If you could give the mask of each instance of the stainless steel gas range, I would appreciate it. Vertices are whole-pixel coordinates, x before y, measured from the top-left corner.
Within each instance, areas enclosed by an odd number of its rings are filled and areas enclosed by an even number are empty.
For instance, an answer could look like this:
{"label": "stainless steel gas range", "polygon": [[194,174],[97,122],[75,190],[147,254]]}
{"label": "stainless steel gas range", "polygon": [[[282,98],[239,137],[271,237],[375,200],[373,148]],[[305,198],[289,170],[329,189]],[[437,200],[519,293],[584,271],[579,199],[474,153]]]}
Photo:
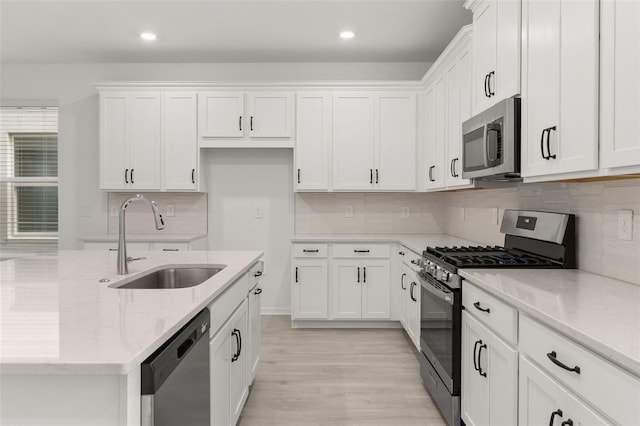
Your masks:
{"label": "stainless steel gas range", "polygon": [[429,247],[424,251],[420,264],[421,297],[420,368],[423,382],[449,425],[460,425],[461,342],[462,280],[458,273],[458,268],[575,268],[575,219],[574,215],[532,211],[505,210],[500,230],[505,236],[504,246],[448,247]]}

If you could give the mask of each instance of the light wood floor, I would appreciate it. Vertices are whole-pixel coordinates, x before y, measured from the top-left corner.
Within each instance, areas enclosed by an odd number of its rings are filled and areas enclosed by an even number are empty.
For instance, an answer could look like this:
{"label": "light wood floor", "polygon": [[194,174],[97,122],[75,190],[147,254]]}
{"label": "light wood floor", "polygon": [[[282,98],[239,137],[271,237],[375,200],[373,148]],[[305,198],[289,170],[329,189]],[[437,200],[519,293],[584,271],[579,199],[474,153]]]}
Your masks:
{"label": "light wood floor", "polygon": [[383,425],[387,426],[438,425],[445,424],[433,402],[421,383],[417,353],[402,329],[291,329],[290,316],[263,316],[261,359],[253,386],[239,422],[239,426],[297,425]]}

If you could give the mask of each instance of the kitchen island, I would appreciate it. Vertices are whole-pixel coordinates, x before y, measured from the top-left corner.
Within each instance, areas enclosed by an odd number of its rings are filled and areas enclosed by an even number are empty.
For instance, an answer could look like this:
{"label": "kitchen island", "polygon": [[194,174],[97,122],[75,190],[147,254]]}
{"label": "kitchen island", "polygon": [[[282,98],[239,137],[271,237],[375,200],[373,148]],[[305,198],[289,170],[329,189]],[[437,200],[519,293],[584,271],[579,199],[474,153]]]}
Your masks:
{"label": "kitchen island", "polygon": [[[29,257],[0,262],[0,424],[97,425],[136,425],[140,423],[140,364],[178,330],[247,273],[263,254],[258,251],[145,252],[146,258],[130,263],[128,276],[116,276],[116,252],[60,251],[55,255]],[[125,289],[113,288],[143,274],[163,267],[179,265],[208,266],[225,266],[221,271],[200,285],[179,289]]]}

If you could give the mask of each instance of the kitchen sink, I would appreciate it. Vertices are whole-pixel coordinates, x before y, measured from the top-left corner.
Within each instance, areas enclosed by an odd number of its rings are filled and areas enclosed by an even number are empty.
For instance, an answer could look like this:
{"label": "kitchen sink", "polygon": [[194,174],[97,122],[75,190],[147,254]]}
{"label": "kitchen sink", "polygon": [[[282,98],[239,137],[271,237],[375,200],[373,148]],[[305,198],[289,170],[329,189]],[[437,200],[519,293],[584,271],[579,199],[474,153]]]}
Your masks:
{"label": "kitchen sink", "polygon": [[115,284],[110,287],[121,289],[167,289],[186,288],[199,285],[225,268],[224,264],[213,267],[193,267],[189,266],[181,267],[180,266],[167,268],[154,271],[123,284]]}

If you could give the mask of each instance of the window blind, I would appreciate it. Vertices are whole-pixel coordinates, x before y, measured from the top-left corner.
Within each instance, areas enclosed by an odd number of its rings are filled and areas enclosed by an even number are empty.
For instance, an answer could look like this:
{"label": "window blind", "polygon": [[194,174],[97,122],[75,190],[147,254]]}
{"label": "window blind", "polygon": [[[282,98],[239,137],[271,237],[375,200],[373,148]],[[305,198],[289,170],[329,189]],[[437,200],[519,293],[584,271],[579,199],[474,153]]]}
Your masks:
{"label": "window blind", "polygon": [[53,107],[0,107],[0,260],[30,253],[57,249],[58,224],[58,109]]}

